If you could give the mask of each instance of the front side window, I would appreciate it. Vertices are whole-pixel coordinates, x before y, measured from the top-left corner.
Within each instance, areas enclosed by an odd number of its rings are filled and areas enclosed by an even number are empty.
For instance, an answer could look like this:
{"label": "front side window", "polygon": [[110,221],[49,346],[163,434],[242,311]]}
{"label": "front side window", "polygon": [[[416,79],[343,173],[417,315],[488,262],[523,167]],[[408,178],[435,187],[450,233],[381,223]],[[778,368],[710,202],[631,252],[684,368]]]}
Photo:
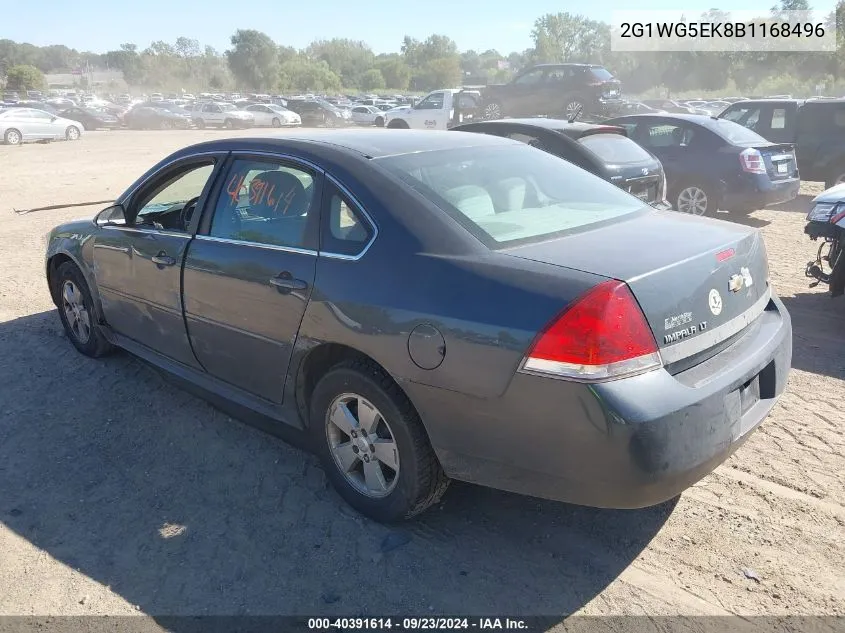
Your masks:
{"label": "front side window", "polygon": [[207,162],[178,169],[163,180],[152,185],[143,191],[137,203],[132,205],[135,210],[131,223],[140,228],[165,228],[169,230],[187,230],[180,221],[182,217],[181,211],[189,203],[195,204],[208,183],[214,168],[213,162]]}
{"label": "front side window", "polygon": [[438,92],[430,95],[418,104],[417,109],[441,109],[444,104],[444,93]]}
{"label": "front side window", "polygon": [[585,229],[598,223],[610,221],[645,208],[643,202],[605,181],[554,155],[525,145],[515,144],[495,147],[449,149],[373,159],[394,173],[408,185],[430,200],[490,248],[499,248],[513,244],[534,241]]}
{"label": "front side window", "polygon": [[212,237],[251,242],[258,244],[301,248],[305,246],[305,232],[307,221],[313,207],[314,180],[312,175],[303,169],[275,161],[240,159],[234,161],[227,175],[215,206],[210,231]]}

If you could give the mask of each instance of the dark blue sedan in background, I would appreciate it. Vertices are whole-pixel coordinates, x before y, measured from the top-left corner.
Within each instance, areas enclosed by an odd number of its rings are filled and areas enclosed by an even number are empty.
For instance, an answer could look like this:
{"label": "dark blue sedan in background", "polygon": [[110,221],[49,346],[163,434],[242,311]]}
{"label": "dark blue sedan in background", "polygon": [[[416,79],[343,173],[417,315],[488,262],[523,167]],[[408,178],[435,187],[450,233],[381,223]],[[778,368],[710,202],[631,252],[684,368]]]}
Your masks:
{"label": "dark blue sedan in background", "polygon": [[667,178],[668,200],[676,210],[697,215],[710,215],[720,209],[741,213],[746,213],[774,204],[786,202],[797,197],[800,182],[793,145],[773,143],[745,127],[726,120],[698,115],[680,114],[644,114],[609,119],[606,123],[626,127],[629,136],[661,161]]}

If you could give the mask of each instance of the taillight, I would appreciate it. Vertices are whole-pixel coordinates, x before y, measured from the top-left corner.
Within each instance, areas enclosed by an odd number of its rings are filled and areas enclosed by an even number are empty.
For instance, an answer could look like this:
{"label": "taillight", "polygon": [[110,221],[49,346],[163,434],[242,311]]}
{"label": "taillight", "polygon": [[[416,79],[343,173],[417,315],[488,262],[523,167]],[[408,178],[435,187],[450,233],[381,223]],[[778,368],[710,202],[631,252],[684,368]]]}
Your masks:
{"label": "taillight", "polygon": [[767,173],[766,167],[761,153],[757,149],[749,148],[742,151],[739,155],[742,169],[749,173],[763,174]]}
{"label": "taillight", "polygon": [[610,279],[591,289],[551,322],[535,339],[521,368],[525,371],[558,377],[587,381],[615,379],[659,368],[662,362],[655,339],[637,302],[626,283]]}

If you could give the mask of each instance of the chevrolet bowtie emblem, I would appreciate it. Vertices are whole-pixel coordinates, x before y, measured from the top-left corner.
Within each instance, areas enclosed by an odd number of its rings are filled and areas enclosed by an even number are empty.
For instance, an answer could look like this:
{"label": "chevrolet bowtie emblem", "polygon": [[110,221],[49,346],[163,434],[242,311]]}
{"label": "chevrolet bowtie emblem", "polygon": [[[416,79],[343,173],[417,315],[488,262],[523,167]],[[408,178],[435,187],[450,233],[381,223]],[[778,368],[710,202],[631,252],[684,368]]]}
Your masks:
{"label": "chevrolet bowtie emblem", "polygon": [[735,274],[730,277],[729,282],[729,290],[735,293],[739,291],[743,288],[745,281],[743,275],[739,274]]}

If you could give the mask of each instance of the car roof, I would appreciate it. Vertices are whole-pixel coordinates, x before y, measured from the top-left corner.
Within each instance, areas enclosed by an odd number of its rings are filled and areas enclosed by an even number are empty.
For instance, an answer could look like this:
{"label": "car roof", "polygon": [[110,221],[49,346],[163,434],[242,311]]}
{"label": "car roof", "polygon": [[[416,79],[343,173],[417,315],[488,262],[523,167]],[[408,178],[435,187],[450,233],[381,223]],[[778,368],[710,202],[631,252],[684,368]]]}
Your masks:
{"label": "car roof", "polygon": [[731,103],[732,106],[735,105],[743,107],[750,105],[783,104],[792,103],[800,106],[807,101],[803,99],[791,99],[769,98],[764,98],[760,99],[745,99]]}
{"label": "car roof", "polygon": [[242,137],[210,141],[188,147],[185,151],[189,155],[200,149],[204,151],[232,151],[242,148],[253,149],[258,145],[263,145],[265,150],[283,150],[290,147],[291,141],[317,145],[327,148],[333,147],[354,152],[368,158],[372,158],[449,149],[511,145],[523,145],[518,141],[490,135],[470,133],[446,133],[437,130],[377,129],[308,129],[292,130],[276,137]]}
{"label": "car roof", "polygon": [[580,132],[590,131],[602,128],[610,128],[615,126],[598,123],[589,123],[577,121],[571,122],[564,119],[546,118],[536,117],[538,118],[516,118],[500,119],[492,121],[482,121],[466,124],[467,126],[478,125],[500,125],[505,126],[509,124],[513,125],[528,126],[551,130],[557,132],[571,131]]}

